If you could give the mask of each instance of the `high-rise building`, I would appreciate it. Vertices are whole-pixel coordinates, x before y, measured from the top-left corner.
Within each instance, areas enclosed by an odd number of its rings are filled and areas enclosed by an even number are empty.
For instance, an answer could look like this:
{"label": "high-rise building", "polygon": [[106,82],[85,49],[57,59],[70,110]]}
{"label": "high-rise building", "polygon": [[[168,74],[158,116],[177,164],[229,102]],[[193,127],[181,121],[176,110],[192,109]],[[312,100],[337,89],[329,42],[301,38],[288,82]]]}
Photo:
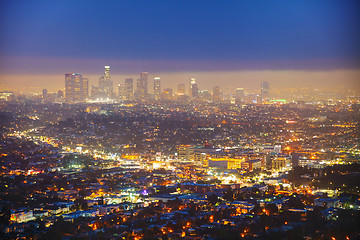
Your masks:
{"label": "high-rise building", "polygon": [[[106,94],[103,88],[101,87],[92,86],[91,91],[91,98],[95,100],[105,99],[106,98]],[[99,81],[100,83],[101,81],[101,77]]]}
{"label": "high-rise building", "polygon": [[100,77],[99,82],[99,87],[93,86],[92,85],[91,93],[91,97],[94,99],[102,99],[113,98],[114,96],[113,81],[111,81],[110,66],[105,66],[104,69],[105,67],[104,75]]}
{"label": "high-rise building", "polygon": [[105,82],[107,82],[111,80],[110,70],[110,66],[104,66],[105,70],[104,74]]}
{"label": "high-rise building", "polygon": [[107,99],[108,98],[112,98],[113,96],[113,82],[111,80],[110,70],[110,66],[105,66],[104,79],[104,84],[103,88],[105,91]]}
{"label": "high-rise building", "polygon": [[196,83],[196,79],[195,78],[191,78],[190,81],[190,97],[195,98],[199,97],[198,96],[199,91],[198,87]]}
{"label": "high-rise building", "polygon": [[126,88],[125,84],[119,84],[118,87],[118,98],[121,100],[127,100],[126,97]]}
{"label": "high-rise building", "polygon": [[178,84],[178,88],[177,93],[179,95],[185,95],[185,84]]}
{"label": "high-rise building", "polygon": [[265,81],[262,81],[261,84],[261,95],[262,101],[266,101],[269,97],[269,83]]}
{"label": "high-rise building", "polygon": [[172,100],[173,96],[173,92],[171,88],[168,88],[164,89],[164,90],[161,97],[163,99],[161,100],[165,100],[167,101]]}
{"label": "high-rise building", "polygon": [[198,97],[199,95],[200,100],[205,101],[211,102],[211,95],[210,91],[205,89],[206,90],[203,90],[199,91]]}
{"label": "high-rise building", "polygon": [[85,101],[88,97],[88,79],[83,77],[81,74],[77,73],[66,73],[65,76],[65,98],[67,102],[76,102]]}
{"label": "high-rise building", "polygon": [[43,89],[42,94],[42,99],[45,100],[46,99],[48,94],[48,90],[47,89]]}
{"label": "high-rise building", "polygon": [[89,79],[84,77],[83,78],[81,84],[82,85],[81,90],[81,94],[85,101],[89,96]]}
{"label": "high-rise building", "polygon": [[245,99],[245,92],[243,88],[237,88],[236,90],[235,99],[235,103],[237,104],[241,104],[241,101],[242,103]]}
{"label": "high-rise building", "polygon": [[125,100],[129,100],[133,99],[133,79],[131,78],[126,78],[125,81]]}
{"label": "high-rise building", "polygon": [[136,95],[137,93],[137,98],[141,100],[146,98],[148,94],[148,73],[146,72],[142,72],[140,73],[140,77],[141,78],[137,79],[137,88]]}
{"label": "high-rise building", "polygon": [[154,96],[155,100],[160,100],[161,92],[160,77],[155,77],[154,80]]}
{"label": "high-rise building", "polygon": [[72,102],[83,101],[88,97],[85,93],[89,90],[83,87],[87,85],[88,84],[83,82],[88,80],[84,79],[81,74],[77,73],[68,73],[66,74],[65,75],[65,98],[67,102]]}
{"label": "high-rise building", "polygon": [[216,103],[220,101],[220,87],[218,86],[214,86],[213,89],[213,102]]}

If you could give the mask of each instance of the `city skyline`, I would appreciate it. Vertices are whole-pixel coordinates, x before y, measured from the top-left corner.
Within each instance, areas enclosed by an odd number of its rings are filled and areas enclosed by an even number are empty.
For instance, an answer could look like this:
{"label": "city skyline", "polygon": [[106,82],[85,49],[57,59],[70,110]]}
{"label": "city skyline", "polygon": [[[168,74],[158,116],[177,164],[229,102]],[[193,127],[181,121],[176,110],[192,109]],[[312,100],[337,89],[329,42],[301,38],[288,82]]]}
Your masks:
{"label": "city skyline", "polygon": [[360,79],[360,0],[307,0],[276,1],[242,0],[216,1],[210,0],[186,1],[144,0],[128,1],[114,0],[88,1],[0,0],[0,184],[0,239],[72,240],[77,239],[147,240],[160,239],[359,239],[360,233]]}
{"label": "city skyline", "polygon": [[[235,88],[241,87],[252,91],[258,89],[262,81],[267,81],[274,87],[279,89],[294,88],[320,88],[327,89],[334,88],[347,90],[360,89],[359,71],[355,70],[312,71],[275,71],[265,70],[263,71],[253,71],[215,72],[196,72],[192,73],[188,72],[175,73],[173,72],[155,73],[149,72],[149,79],[159,76],[162,80],[161,89],[169,88],[176,89],[178,84],[186,83],[191,77],[195,77],[200,85],[199,90],[211,90],[213,86],[221,85],[224,90],[234,92]],[[16,75],[8,77],[0,76],[1,80],[6,78],[7,81],[0,81],[0,88],[4,90],[25,93],[25,94],[34,93],[40,94],[43,88],[45,88],[51,91],[65,90],[64,79],[64,73],[57,75]],[[139,72],[131,74],[111,74],[114,86],[121,84],[128,78],[134,79],[134,84],[139,76]],[[89,74],[80,72],[89,79],[89,86],[98,84],[102,69],[100,69],[98,74]],[[151,94],[153,87],[150,82],[149,87]],[[78,73],[81,71],[67,71],[70,72]]]}
{"label": "city skyline", "polygon": [[[2,1],[0,29],[4,36],[0,42],[0,89],[14,90],[18,86],[54,89],[64,89],[63,82],[59,77],[67,72],[79,72],[89,77],[89,83],[97,82],[104,65],[112,65],[112,79],[116,85],[128,77],[134,78],[138,73],[144,71],[149,72],[149,77],[159,76],[163,79],[162,86],[175,89],[177,84],[192,76],[207,85],[220,85],[216,80],[227,83],[229,89],[238,87],[253,88],[261,81],[268,81],[274,85],[296,87],[296,82],[305,80],[310,88],[325,85],[336,88],[339,84],[350,89],[359,88],[360,70],[360,50],[357,43],[360,42],[359,5],[357,1],[321,1],[306,3],[302,1],[282,2],[265,2],[261,4],[245,1],[230,1],[224,4],[214,2],[180,3],[171,3],[160,1],[151,4],[145,1],[140,4],[110,1],[106,4],[63,1],[59,3],[36,1],[30,3],[23,1]],[[96,13],[106,9],[108,14],[104,16]],[[46,78],[46,84],[36,83]],[[246,78],[249,73],[256,76]]]}

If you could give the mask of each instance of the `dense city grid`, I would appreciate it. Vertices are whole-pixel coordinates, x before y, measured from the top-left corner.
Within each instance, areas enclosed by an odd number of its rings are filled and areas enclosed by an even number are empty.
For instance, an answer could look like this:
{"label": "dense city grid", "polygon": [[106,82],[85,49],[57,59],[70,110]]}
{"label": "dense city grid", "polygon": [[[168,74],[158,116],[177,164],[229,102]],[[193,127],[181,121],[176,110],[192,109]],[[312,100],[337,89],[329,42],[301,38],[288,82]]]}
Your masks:
{"label": "dense city grid", "polygon": [[152,95],[148,90],[148,73],[142,72],[135,85],[133,79],[127,78],[115,92],[111,79],[110,67],[106,65],[104,75],[88,94],[88,80],[80,74],[65,73],[65,91],[51,93],[44,89],[41,95],[29,96],[15,94],[11,92],[1,92],[0,113],[1,140],[0,147],[1,174],[0,179],[1,239],[247,239],[354,239],[359,237],[359,194],[360,170],[359,123],[360,115],[359,92],[355,90],[348,91],[323,89],[286,89],[277,92],[268,82],[261,82],[258,90],[236,89],[231,93],[221,92],[221,86],[214,86],[212,91],[200,90],[195,78],[189,79],[187,84],[179,84],[178,90],[162,89],[160,76],[154,78]]}

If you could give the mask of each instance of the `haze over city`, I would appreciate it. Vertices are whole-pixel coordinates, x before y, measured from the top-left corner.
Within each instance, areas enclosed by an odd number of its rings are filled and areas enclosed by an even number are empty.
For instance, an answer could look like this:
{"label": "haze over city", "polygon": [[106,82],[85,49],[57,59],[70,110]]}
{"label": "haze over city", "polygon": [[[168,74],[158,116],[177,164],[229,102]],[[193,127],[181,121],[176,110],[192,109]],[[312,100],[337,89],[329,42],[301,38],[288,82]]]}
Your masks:
{"label": "haze over city", "polygon": [[208,1],[172,0],[95,1],[73,0],[49,1],[39,0],[1,0],[0,8],[0,239],[51,240],[229,240],[233,239],[260,240],[274,239],[335,240],[360,239],[360,2],[356,0],[266,0]]}
{"label": "haze over city", "polygon": [[334,87],[338,85],[348,88],[358,88],[360,76],[359,22],[360,10],[358,1],[322,1],[310,2],[296,1],[264,2],[260,4],[252,1],[229,1],[222,3],[215,1],[177,2],[157,1],[153,2],[141,1],[110,1],[89,3],[82,1],[1,1],[0,29],[3,36],[0,41],[0,85],[2,89],[15,90],[19,87],[25,89],[30,87],[54,89],[64,89],[63,74],[67,72],[78,72],[88,76],[90,84],[97,82],[104,65],[111,65],[114,84],[119,84],[126,77],[132,77],[143,71],[163,77],[163,86],[175,88],[176,84],[187,80],[190,76],[197,77],[200,84],[208,86],[224,83],[223,89],[240,87],[257,88],[260,81],[268,81],[278,87],[299,87],[299,82],[304,81],[307,87]]}

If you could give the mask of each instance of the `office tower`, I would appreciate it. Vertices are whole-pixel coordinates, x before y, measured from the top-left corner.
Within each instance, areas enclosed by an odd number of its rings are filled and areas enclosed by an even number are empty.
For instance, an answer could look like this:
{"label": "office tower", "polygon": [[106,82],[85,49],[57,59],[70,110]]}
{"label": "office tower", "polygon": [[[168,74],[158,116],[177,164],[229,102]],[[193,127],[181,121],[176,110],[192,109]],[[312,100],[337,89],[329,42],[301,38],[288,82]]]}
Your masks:
{"label": "office tower", "polygon": [[105,66],[104,79],[104,83],[103,88],[106,94],[106,97],[109,98],[113,97],[113,82],[111,80],[110,70],[110,66]]}
{"label": "office tower", "polygon": [[220,101],[220,87],[218,86],[214,86],[213,89],[213,102],[216,103]]}
{"label": "office tower", "polygon": [[111,81],[110,66],[105,66],[104,69],[105,67],[104,75],[100,77],[99,82],[99,87],[92,86],[91,93],[91,97],[94,99],[100,99],[113,98],[114,96],[113,86],[113,82]]}
{"label": "office tower", "polygon": [[47,98],[48,92],[48,90],[47,89],[43,89],[42,94],[42,98],[43,100]]}
{"label": "office tower", "polygon": [[266,101],[269,97],[269,83],[265,81],[262,81],[261,86],[261,95],[262,101]]}
{"label": "office tower", "polygon": [[195,78],[191,78],[190,81],[190,97],[194,98],[198,97],[198,94],[199,90],[197,85],[196,82]]}
{"label": "office tower", "polygon": [[88,80],[87,78],[83,78],[81,74],[77,73],[66,73],[65,76],[65,98],[67,102],[75,102],[84,101],[87,99],[88,95]]}
{"label": "office tower", "polygon": [[126,91],[126,85],[124,84],[119,84],[118,87],[118,99],[123,100],[127,100],[126,97],[127,97],[126,94],[127,96]]}
{"label": "office tower", "polygon": [[141,100],[146,98],[148,94],[148,73],[146,72],[142,72],[140,73],[140,77],[141,78],[137,79],[137,90],[136,95],[137,93],[137,98]]}
{"label": "office tower", "polygon": [[110,66],[104,66],[105,70],[104,74],[105,82],[109,82],[111,79],[110,70]]}
{"label": "office tower", "polygon": [[133,79],[131,78],[126,78],[125,81],[125,100],[129,100],[133,99]]}
{"label": "office tower", "polygon": [[172,90],[171,88],[168,88],[164,89],[164,90],[162,94],[162,100],[172,100],[173,94]]}
{"label": "office tower", "polygon": [[194,147],[190,145],[181,145],[177,147],[178,153],[178,160],[183,161],[194,161],[194,156],[195,158],[194,151]]}
{"label": "office tower", "polygon": [[210,102],[211,100],[211,95],[209,91],[210,90],[203,90],[198,92],[200,93],[198,94],[200,98],[202,101],[206,101]]}
{"label": "office tower", "polygon": [[177,93],[179,95],[185,95],[185,84],[178,84],[178,88]]}
{"label": "office tower", "polygon": [[81,84],[82,85],[80,90],[81,92],[81,96],[82,96],[84,100],[88,98],[89,90],[88,91],[89,87],[88,85],[89,81],[88,78],[83,77]]}
{"label": "office tower", "polygon": [[106,99],[108,97],[106,92],[105,89],[106,84],[105,83],[105,78],[106,77],[102,76],[99,79],[99,86],[100,87],[92,86],[91,91],[91,95],[92,99],[98,99],[96,100],[102,99]]}
{"label": "office tower", "polygon": [[161,77],[155,77],[154,80],[154,96],[155,100],[160,100],[161,91],[160,78]]}
{"label": "office tower", "polygon": [[235,103],[238,104],[239,104],[244,101],[245,97],[245,93],[243,88],[237,88],[236,90],[235,99]]}

